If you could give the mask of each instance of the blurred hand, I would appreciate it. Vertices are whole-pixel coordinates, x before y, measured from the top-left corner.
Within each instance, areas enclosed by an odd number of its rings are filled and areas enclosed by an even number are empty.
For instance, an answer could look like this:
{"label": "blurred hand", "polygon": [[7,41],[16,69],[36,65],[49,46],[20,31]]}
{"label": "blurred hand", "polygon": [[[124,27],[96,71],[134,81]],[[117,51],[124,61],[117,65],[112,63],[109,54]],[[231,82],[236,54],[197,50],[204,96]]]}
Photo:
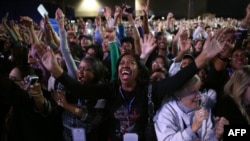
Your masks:
{"label": "blurred hand", "polygon": [[30,85],[28,89],[28,91],[30,95],[30,96],[34,96],[35,97],[42,94],[43,93],[42,90],[40,83],[35,83],[34,85]]}
{"label": "blurred hand", "polygon": [[209,119],[208,118],[208,114],[205,108],[202,108],[196,111],[195,112],[193,123],[192,122],[191,128],[195,134],[200,128],[201,128],[203,120]]}
{"label": "blurred hand", "polygon": [[95,21],[96,27],[100,27],[102,23],[102,20],[100,16],[97,16],[95,19]]}
{"label": "blurred hand", "polygon": [[223,135],[224,131],[224,125],[229,125],[229,121],[224,117],[216,117],[215,131],[217,139],[221,139]]}
{"label": "blurred hand", "polygon": [[186,38],[188,39],[183,38],[185,39],[181,38],[180,37],[180,41],[179,48],[180,46],[180,51],[187,52],[189,49],[190,51],[190,49],[192,45],[191,46],[192,42],[191,39]]}
{"label": "blurred hand", "polygon": [[21,15],[20,20],[26,27],[31,28],[33,24],[33,21],[30,17],[26,16],[22,16]]}
{"label": "blurred hand", "polygon": [[7,23],[9,13],[8,11],[2,19],[2,23],[4,24],[8,24]]}
{"label": "blurred hand", "polygon": [[[45,53],[44,51],[41,55],[40,53],[41,57],[41,59],[43,64],[47,70],[53,73],[54,72],[59,68],[60,68],[60,65],[59,65],[57,60],[52,50],[48,47],[47,46]],[[53,75],[55,75],[54,73]]]}
{"label": "blurred hand", "polygon": [[201,54],[203,54],[207,59],[211,59],[219,53],[222,52],[225,46],[225,34],[224,34],[226,30],[227,29],[222,29],[215,33],[213,37],[210,34],[206,40],[204,44],[203,49]]}
{"label": "blurred hand", "polygon": [[142,10],[146,12],[148,11],[149,4],[149,0],[146,1],[148,2],[144,3],[141,3]]}
{"label": "blurred hand", "polygon": [[116,19],[119,15],[120,17],[122,13],[122,11],[121,7],[116,5],[115,8],[114,16]]}
{"label": "blurred hand", "polygon": [[63,107],[63,108],[68,105],[68,102],[66,98],[65,93],[64,91],[59,91],[61,90],[52,92],[52,96],[53,98],[59,106]]}
{"label": "blurred hand", "polygon": [[169,20],[173,18],[174,16],[172,12],[169,12],[167,16],[167,20]]}
{"label": "blurred hand", "polygon": [[250,18],[250,4],[248,4],[248,6],[246,8],[246,17],[249,18]]}
{"label": "blurred hand", "polygon": [[112,12],[110,7],[107,7],[106,5],[104,12],[105,10],[104,15],[107,21],[108,20],[111,18],[111,12]]}
{"label": "blurred hand", "polygon": [[57,20],[59,28],[62,29],[64,29],[64,20],[65,16],[63,12],[60,8],[58,8],[55,13],[55,19]]}
{"label": "blurred hand", "polygon": [[157,44],[156,45],[156,40],[153,36],[152,34],[144,34],[143,40],[142,38],[140,39],[141,49],[141,54],[142,56],[146,55],[145,56],[149,54],[153,51]]}

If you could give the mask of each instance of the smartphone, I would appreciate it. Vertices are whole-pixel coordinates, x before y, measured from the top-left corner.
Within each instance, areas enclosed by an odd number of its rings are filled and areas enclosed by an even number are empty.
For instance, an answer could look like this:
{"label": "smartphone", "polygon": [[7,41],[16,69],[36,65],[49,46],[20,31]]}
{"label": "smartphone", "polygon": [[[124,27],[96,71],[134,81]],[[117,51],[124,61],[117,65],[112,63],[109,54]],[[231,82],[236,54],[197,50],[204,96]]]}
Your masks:
{"label": "smartphone", "polygon": [[47,15],[48,17],[48,12],[43,5],[44,4],[40,4],[37,8],[37,10],[43,18]]}
{"label": "smartphone", "polygon": [[134,12],[134,8],[133,8],[130,6],[126,5],[125,8],[125,12],[129,13],[133,13]]}
{"label": "smartphone", "polygon": [[33,85],[37,82],[38,82],[39,78],[38,76],[34,75],[28,75],[26,80],[28,85],[28,86]]}

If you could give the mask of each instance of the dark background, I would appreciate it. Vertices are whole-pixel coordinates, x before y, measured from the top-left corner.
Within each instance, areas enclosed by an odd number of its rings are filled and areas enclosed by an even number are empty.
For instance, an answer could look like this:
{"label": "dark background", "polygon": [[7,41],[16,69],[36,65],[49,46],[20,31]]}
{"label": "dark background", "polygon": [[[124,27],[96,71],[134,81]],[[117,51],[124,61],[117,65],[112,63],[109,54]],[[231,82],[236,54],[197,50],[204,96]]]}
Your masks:
{"label": "dark background", "polygon": [[[0,0],[0,17],[2,18],[6,12],[9,12],[9,19],[19,20],[19,16],[29,16],[37,21],[41,19],[40,14],[36,11],[37,6],[41,3],[45,6],[49,13],[49,17],[54,18],[54,14],[57,7],[62,8],[65,12],[67,17],[71,19],[75,19],[74,12],[74,8],[80,0]],[[250,0],[193,0],[193,6],[192,10],[191,17],[196,17],[205,13],[210,13],[214,14],[218,17],[229,17],[241,19],[245,16],[245,9]],[[168,12],[173,12],[176,18],[188,18],[188,0],[150,0],[150,11],[157,16],[166,16]],[[125,2],[133,6],[135,0],[103,0],[99,1],[103,4],[112,7],[117,4],[120,4]]]}

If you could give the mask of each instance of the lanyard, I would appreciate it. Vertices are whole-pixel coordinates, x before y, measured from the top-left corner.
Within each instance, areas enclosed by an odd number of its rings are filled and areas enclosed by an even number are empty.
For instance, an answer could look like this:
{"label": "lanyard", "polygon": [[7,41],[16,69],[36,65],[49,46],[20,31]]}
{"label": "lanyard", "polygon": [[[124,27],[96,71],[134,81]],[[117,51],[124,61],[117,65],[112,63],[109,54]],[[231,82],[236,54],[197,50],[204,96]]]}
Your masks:
{"label": "lanyard", "polygon": [[134,103],[135,97],[135,96],[129,101],[127,100],[122,90],[121,86],[120,85],[119,90],[120,94],[122,98],[126,103],[127,110],[128,114],[127,116],[128,124],[128,128],[130,125],[130,112],[133,101]]}

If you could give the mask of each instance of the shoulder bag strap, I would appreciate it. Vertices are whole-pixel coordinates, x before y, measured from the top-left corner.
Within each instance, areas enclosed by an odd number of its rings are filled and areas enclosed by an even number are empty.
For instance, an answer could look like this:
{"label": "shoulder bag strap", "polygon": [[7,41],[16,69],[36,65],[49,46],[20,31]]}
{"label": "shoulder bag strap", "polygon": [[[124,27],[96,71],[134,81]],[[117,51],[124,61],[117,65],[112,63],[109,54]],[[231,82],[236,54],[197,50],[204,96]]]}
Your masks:
{"label": "shoulder bag strap", "polygon": [[148,100],[148,116],[149,114],[148,118],[148,122],[151,122],[154,115],[154,104],[152,100],[152,85],[153,84],[149,83],[148,88],[148,95],[147,93]]}

